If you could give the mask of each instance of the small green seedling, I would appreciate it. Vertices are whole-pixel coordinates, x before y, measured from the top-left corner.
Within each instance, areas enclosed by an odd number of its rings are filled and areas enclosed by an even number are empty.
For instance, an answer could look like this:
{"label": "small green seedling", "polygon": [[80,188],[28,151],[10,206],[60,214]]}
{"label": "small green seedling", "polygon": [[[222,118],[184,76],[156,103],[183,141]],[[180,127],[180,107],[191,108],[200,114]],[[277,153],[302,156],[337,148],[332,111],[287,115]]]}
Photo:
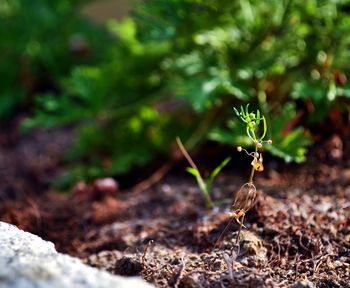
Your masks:
{"label": "small green seedling", "polygon": [[191,174],[196,178],[198,186],[203,195],[204,200],[207,208],[212,208],[214,205],[212,200],[210,196],[210,193],[212,185],[215,179],[224,167],[228,164],[231,159],[231,157],[229,157],[225,159],[204,179],[201,174],[198,168],[192,159],[182,143],[179,137],[177,137],[176,140],[179,147],[182,153],[190,165],[192,167],[188,167],[187,166],[186,171]]}
{"label": "small green seedling", "polygon": [[256,188],[253,182],[255,171],[261,172],[264,170],[262,153],[263,143],[272,144],[272,140],[264,141],[267,131],[267,125],[265,117],[258,110],[254,113],[249,111],[249,103],[245,109],[241,106],[239,112],[235,107],[234,110],[237,115],[246,125],[246,131],[247,135],[252,141],[255,148],[253,152],[249,152],[240,146],[236,148],[239,152],[244,151],[249,156],[253,158],[251,163],[252,167],[248,182],[244,183],[236,195],[232,207],[233,212],[230,212],[231,221],[227,225],[214,246],[215,247],[222,237],[233,219],[234,219],[240,224],[236,240],[236,246],[238,243],[241,231],[244,226],[244,219],[246,212],[250,210],[255,205],[257,198],[257,193]]}

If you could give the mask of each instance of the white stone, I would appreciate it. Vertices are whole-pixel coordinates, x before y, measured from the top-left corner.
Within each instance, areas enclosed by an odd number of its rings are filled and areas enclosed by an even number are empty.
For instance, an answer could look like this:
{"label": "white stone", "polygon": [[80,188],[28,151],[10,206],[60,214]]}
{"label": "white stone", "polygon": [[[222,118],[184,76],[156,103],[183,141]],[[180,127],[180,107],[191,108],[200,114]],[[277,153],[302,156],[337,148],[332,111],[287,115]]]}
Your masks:
{"label": "white stone", "polygon": [[63,288],[67,287],[82,288],[148,288],[153,286],[138,277],[130,277],[130,278],[113,275],[107,272],[90,267],[82,263],[79,259],[59,253],[55,249],[53,243],[44,240],[39,237],[27,232],[25,232],[12,225],[0,221],[0,288]]}

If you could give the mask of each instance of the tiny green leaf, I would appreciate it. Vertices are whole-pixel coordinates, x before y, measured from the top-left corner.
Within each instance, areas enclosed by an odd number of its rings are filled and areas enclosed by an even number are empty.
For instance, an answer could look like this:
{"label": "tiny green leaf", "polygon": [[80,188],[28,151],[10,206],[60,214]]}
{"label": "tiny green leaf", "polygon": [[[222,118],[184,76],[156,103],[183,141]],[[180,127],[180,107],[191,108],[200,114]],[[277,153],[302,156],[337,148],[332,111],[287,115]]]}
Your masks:
{"label": "tiny green leaf", "polygon": [[262,117],[263,123],[263,133],[261,137],[260,136],[260,141],[263,140],[266,135],[267,131],[267,126],[265,117],[264,116]]}
{"label": "tiny green leaf", "polygon": [[245,113],[243,107],[244,106],[239,107],[241,108],[241,113],[242,117],[245,117]]}
{"label": "tiny green leaf", "polygon": [[191,167],[187,167],[186,170],[187,172],[191,174],[197,178],[198,177],[200,177],[200,172],[196,169]]}
{"label": "tiny green leaf", "polygon": [[249,103],[246,105],[245,112],[246,110],[246,115],[249,115],[249,113],[248,109],[250,104]]}
{"label": "tiny green leaf", "polygon": [[249,126],[247,124],[246,130],[247,134],[252,141],[254,142],[255,140],[253,136],[251,135]]}
{"label": "tiny green leaf", "polygon": [[257,109],[256,122],[257,127],[260,123],[261,118],[260,117],[260,111],[258,110]]}
{"label": "tiny green leaf", "polygon": [[215,168],[209,176],[208,180],[207,181],[207,186],[210,187],[217,176],[221,171],[229,162],[231,159],[231,157],[227,157]]}

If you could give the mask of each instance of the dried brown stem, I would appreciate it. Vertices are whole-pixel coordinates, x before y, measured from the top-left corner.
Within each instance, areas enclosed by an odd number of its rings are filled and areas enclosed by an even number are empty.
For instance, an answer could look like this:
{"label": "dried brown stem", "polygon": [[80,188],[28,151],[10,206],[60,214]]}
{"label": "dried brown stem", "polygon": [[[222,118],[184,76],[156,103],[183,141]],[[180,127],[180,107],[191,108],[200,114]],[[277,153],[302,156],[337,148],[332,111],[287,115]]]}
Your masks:
{"label": "dried brown stem", "polygon": [[188,153],[186,149],[182,143],[181,139],[178,137],[176,137],[176,141],[182,153],[186,159],[189,163],[191,167],[199,171],[199,170],[194,162]]}
{"label": "dried brown stem", "polygon": [[131,193],[140,193],[144,191],[159,182],[168,172],[172,167],[174,165],[174,161],[171,161],[166,163],[160,167],[148,178],[135,185],[131,190]]}

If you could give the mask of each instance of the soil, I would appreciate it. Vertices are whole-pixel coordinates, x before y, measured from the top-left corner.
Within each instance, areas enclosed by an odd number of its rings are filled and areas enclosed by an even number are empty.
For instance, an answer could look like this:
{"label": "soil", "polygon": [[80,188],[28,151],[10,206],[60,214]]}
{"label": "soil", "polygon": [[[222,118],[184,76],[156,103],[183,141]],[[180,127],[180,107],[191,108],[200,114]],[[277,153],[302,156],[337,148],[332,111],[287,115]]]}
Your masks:
{"label": "soil", "polygon": [[[25,158],[21,158],[22,174],[18,174],[19,169],[3,174],[1,181],[6,181],[6,191],[2,190],[2,200],[0,204],[0,220],[14,224],[47,240],[54,241],[57,250],[81,258],[89,265],[110,271],[115,274],[130,276],[139,275],[157,287],[350,287],[350,143],[334,136],[316,146],[303,166],[281,164],[278,160],[266,156],[265,171],[257,175],[255,184],[258,189],[258,202],[246,215],[242,232],[236,244],[239,223],[232,221],[218,245],[213,246],[230,221],[229,213],[234,195],[246,181],[245,171],[249,172],[249,163],[244,164],[244,155],[234,154],[235,161],[218,178],[212,192],[214,198],[218,203],[214,209],[205,209],[201,195],[193,178],[183,172],[184,162],[177,165],[158,183],[144,191],[118,190],[118,184],[112,187],[94,183],[90,184],[78,183],[70,195],[62,195],[49,190],[46,181],[41,180],[44,170],[56,174],[47,167],[60,166],[54,155],[50,161],[40,162],[40,169],[33,170]],[[1,152],[6,155],[9,164],[15,156],[23,140],[37,143],[37,139],[19,138],[14,146],[1,144]],[[209,159],[207,163],[220,161],[217,156]],[[35,174],[32,178],[26,176],[28,171]],[[17,191],[15,198],[9,191]],[[43,141],[43,147],[49,145]],[[25,148],[31,146],[26,142]]]}

